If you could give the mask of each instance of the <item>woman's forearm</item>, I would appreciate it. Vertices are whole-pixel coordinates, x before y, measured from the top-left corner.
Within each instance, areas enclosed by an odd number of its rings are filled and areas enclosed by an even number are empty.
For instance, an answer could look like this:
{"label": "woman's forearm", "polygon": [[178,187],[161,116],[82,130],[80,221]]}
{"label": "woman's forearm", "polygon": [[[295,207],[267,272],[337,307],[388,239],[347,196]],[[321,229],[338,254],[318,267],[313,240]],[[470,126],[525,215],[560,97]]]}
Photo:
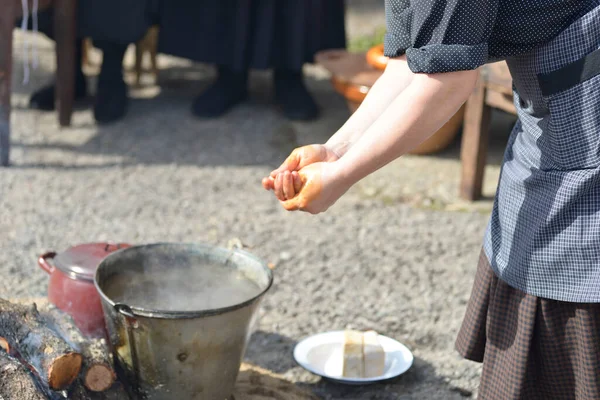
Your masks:
{"label": "woman's forearm", "polygon": [[345,180],[351,185],[416,147],[436,132],[455,114],[467,99],[475,85],[478,74],[477,71],[463,71],[441,74],[431,75],[417,74],[407,88],[398,95],[382,114],[354,144],[337,163],[341,179]]}
{"label": "woman's forearm", "polygon": [[397,97],[410,83],[414,76],[408,67],[405,56],[389,60],[386,70],[369,91],[366,97],[357,110],[337,132],[327,141],[326,145],[335,152],[338,156],[342,156],[367,130]]}

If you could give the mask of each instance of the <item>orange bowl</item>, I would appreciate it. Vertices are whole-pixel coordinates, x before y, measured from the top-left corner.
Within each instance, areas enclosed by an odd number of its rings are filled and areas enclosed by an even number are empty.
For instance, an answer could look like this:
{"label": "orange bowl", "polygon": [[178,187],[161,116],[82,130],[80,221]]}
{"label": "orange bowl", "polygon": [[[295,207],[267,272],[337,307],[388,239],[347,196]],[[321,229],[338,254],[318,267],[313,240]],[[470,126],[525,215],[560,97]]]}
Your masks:
{"label": "orange bowl", "polygon": [[384,44],[379,45],[375,46],[368,50],[366,54],[366,59],[369,65],[377,69],[382,70],[386,68],[389,58],[384,55]]}
{"label": "orange bowl", "polygon": [[360,104],[365,98],[370,88],[366,86],[354,83],[348,82],[338,77],[333,76],[331,80],[334,88],[338,93],[344,96],[347,100],[355,102]]}

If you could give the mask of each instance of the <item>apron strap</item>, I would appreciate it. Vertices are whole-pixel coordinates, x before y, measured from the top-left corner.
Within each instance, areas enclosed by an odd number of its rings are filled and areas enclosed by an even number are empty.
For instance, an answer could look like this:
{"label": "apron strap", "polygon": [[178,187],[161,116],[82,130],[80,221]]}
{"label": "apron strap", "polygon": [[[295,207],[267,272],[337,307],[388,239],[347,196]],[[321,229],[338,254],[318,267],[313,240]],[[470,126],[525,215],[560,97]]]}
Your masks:
{"label": "apron strap", "polygon": [[538,79],[543,96],[549,96],[568,89],[578,84],[588,80],[600,74],[600,48],[584,57],[565,66],[557,70],[548,73],[538,74]]}

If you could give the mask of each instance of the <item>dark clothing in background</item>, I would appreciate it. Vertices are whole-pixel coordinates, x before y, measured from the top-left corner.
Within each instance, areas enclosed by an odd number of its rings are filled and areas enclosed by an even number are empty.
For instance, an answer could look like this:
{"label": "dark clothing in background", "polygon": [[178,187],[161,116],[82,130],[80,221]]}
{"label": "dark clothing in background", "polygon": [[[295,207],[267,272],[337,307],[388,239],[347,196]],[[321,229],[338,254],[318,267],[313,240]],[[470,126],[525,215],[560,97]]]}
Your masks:
{"label": "dark clothing in background", "polygon": [[338,0],[162,0],[158,9],[158,22],[160,26],[159,52],[197,61],[216,64],[238,71],[252,69],[282,68],[296,70],[300,70],[304,63],[312,62],[315,53],[320,50],[331,48],[344,48],[346,44],[344,18],[344,0]]}
{"label": "dark clothing in background", "polygon": [[97,41],[104,41],[123,44],[133,43],[141,39],[152,24],[156,16],[158,0],[79,0],[78,7],[78,15],[79,19],[78,28],[80,37],[89,37]]}
{"label": "dark clothing in background", "polygon": [[[89,37],[96,43],[105,42],[120,44],[129,44],[141,39],[151,24],[160,24],[159,52],[197,61],[218,64],[234,70],[277,68],[299,70],[304,63],[313,61],[314,54],[320,50],[331,48],[344,48],[346,44],[343,0],[108,0],[80,0],[78,6],[78,38]],[[52,10],[39,13],[39,30],[52,38]]]}
{"label": "dark clothing in background", "polygon": [[[77,14],[77,38],[89,37],[97,43],[106,42],[125,45],[141,39],[156,17],[156,0],[79,0]],[[53,15],[52,8],[41,11],[38,15],[38,30],[53,39]],[[31,11],[27,28],[32,29]],[[16,22],[16,26],[21,27],[21,18]]]}

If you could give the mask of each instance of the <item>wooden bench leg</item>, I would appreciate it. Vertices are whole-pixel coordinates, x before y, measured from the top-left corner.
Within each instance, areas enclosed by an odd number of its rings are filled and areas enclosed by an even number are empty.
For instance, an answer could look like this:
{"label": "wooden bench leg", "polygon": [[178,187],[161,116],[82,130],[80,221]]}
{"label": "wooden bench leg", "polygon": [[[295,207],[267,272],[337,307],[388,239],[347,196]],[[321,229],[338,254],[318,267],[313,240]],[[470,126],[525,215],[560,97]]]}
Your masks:
{"label": "wooden bench leg", "polygon": [[4,166],[8,166],[9,162],[10,148],[10,124],[11,102],[12,59],[13,35],[14,24],[16,13],[16,8],[17,2],[13,1],[8,1],[2,3],[0,15],[0,165]]}
{"label": "wooden bench leg", "polygon": [[59,115],[59,122],[61,126],[66,126],[70,125],[72,115],[75,91],[75,77],[76,13],[77,0],[54,0],[54,32],[56,43],[57,71],[57,90],[56,97]]}
{"label": "wooden bench leg", "polygon": [[471,201],[477,200],[481,198],[489,137],[491,108],[486,103],[486,87],[482,77],[480,77],[474,90],[467,103],[465,114],[465,121],[463,131],[461,154],[462,172],[460,190],[460,197],[466,200]]}

